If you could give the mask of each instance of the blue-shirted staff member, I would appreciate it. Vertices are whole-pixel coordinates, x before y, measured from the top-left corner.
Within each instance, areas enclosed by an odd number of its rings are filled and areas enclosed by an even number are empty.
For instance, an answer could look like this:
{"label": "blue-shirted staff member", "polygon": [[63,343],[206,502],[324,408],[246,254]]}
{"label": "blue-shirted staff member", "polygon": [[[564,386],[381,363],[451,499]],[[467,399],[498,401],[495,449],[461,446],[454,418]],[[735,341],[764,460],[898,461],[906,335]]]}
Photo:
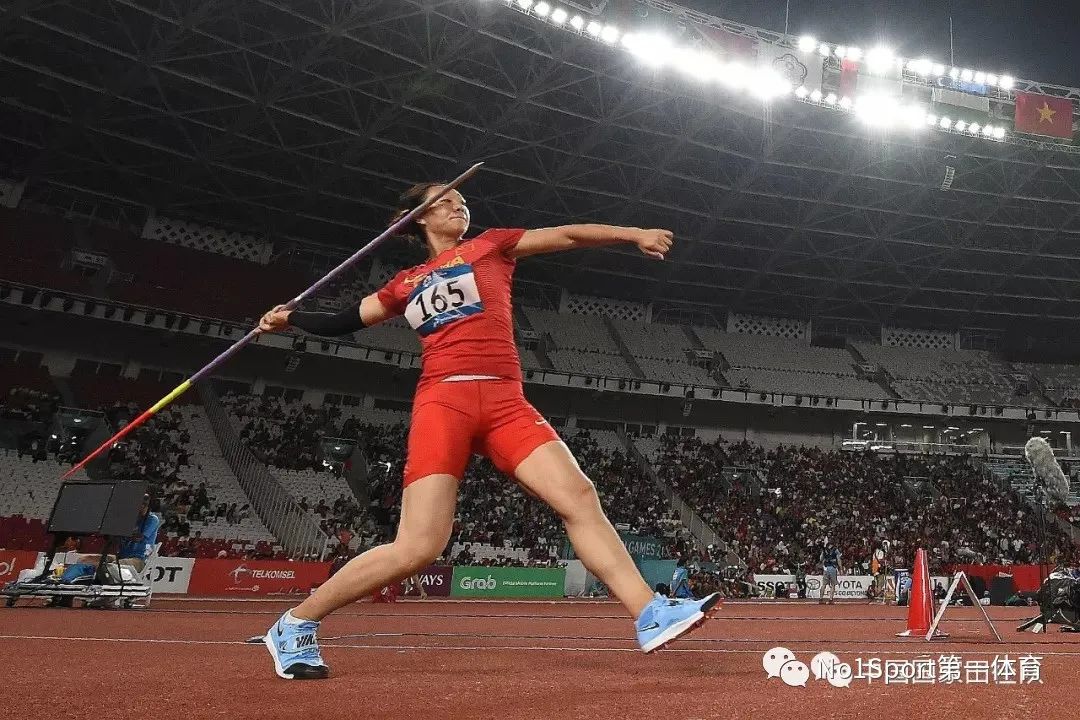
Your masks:
{"label": "blue-shirted staff member", "polygon": [[[156,544],[158,532],[161,524],[161,519],[159,515],[151,511],[151,499],[149,495],[144,495],[134,533],[123,541],[116,556],[110,556],[106,558],[106,562],[115,562],[132,568],[137,575],[142,573],[150,548]],[[100,561],[100,555],[84,555],[79,558],[81,563],[95,564]]]}
{"label": "blue-shirted staff member", "polygon": [[689,587],[689,571],[687,567],[685,558],[680,558],[672,577],[671,592],[671,597],[678,598],[695,598]]}
{"label": "blue-shirted staff member", "polygon": [[838,577],[841,570],[841,553],[830,541],[826,540],[826,545],[820,556],[820,560],[823,570],[823,575],[821,593],[819,599],[819,604],[826,604],[826,590],[829,591],[828,604],[834,604],[836,591],[838,586]]}

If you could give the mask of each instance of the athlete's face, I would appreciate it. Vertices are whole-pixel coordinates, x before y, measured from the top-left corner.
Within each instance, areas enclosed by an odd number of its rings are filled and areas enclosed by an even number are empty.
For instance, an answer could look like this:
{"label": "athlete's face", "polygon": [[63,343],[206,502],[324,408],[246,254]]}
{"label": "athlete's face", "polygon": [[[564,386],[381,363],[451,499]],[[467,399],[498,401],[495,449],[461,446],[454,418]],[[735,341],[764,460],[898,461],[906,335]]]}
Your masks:
{"label": "athlete's face", "polygon": [[[471,219],[468,207],[463,196],[455,190],[451,190],[436,201],[421,217],[418,221],[426,230],[437,235],[461,237],[467,232]],[[437,194],[442,190],[442,186],[435,186],[429,190],[425,199]]]}

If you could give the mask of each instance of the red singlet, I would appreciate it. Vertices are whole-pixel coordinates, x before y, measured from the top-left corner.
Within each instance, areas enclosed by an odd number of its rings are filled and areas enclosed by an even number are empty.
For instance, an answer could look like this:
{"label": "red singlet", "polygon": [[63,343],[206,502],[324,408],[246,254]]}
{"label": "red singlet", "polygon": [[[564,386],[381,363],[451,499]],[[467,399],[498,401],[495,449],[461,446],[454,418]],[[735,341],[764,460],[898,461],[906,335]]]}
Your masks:
{"label": "red singlet", "polygon": [[[376,296],[392,314],[402,314],[419,335],[422,348],[422,370],[413,404],[404,485],[431,474],[450,474],[460,479],[472,452],[486,455],[508,474],[538,446],[559,438],[549,424],[523,397],[520,361],[514,339],[511,298],[512,275],[517,261],[507,255],[525,233],[522,229],[492,229],[441,253],[428,262],[398,273]],[[446,381],[456,376],[491,376],[499,380]]]}

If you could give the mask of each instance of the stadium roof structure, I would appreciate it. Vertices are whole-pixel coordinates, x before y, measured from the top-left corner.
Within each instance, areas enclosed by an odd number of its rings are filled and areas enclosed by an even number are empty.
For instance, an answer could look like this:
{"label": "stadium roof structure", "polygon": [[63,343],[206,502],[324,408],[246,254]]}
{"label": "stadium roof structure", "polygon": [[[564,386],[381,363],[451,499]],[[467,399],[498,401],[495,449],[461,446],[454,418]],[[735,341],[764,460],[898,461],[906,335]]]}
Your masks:
{"label": "stadium roof structure", "polygon": [[1065,325],[1080,313],[1080,155],[1030,143],[998,142],[939,132],[881,134],[821,107],[794,102],[769,106],[749,96],[648,68],[603,43],[539,23],[502,3],[473,0],[190,0],[115,0],[104,2],[17,0],[0,8],[0,175],[27,182],[25,199],[56,205],[88,202],[209,222],[278,239],[297,238],[345,247],[382,229],[398,191],[412,182],[449,176],[478,159],[487,169],[466,191],[480,226],[540,226],[587,220],[674,229],[681,244],[662,266],[624,248],[533,259],[522,265],[521,277],[583,293],[648,300],[657,308],[737,312],[921,326],[1007,328],[1034,322]]}

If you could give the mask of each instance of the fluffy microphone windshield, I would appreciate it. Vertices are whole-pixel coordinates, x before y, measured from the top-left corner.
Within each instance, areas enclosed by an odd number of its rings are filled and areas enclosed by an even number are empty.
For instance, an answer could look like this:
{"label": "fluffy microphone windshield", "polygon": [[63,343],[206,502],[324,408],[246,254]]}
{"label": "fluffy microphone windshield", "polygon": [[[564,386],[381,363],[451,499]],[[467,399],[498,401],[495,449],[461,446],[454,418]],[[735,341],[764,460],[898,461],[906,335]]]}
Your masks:
{"label": "fluffy microphone windshield", "polygon": [[1038,437],[1032,437],[1025,445],[1025,454],[1035,473],[1045,486],[1050,500],[1056,502],[1065,502],[1069,492],[1069,483],[1055,457],[1052,449],[1045,439]]}

